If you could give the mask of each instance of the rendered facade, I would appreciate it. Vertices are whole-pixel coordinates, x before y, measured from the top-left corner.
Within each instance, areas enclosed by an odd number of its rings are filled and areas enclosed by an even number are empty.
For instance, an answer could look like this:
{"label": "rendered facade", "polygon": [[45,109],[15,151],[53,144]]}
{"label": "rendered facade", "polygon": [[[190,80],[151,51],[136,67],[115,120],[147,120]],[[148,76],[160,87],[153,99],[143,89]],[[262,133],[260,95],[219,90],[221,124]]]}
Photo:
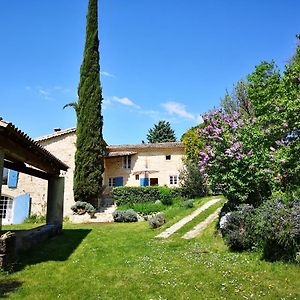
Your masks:
{"label": "rendered facade", "polygon": [[[182,143],[175,142],[173,143],[141,144],[133,145],[115,145],[107,146],[107,154],[105,160],[105,168],[104,177],[105,193],[108,197],[112,186],[143,186],[154,185],[179,186],[179,173],[182,166],[182,158],[184,154],[184,148]],[[76,128],[70,128],[72,129],[60,130],[46,136],[41,137],[35,140],[52,154],[70,167],[69,169],[61,174],[65,179],[64,204],[64,216],[69,216],[73,213],[70,208],[74,203],[73,190],[73,175],[75,164],[74,159],[76,147]],[[5,175],[5,185],[2,186],[2,202],[8,199],[13,207],[13,199],[22,194],[30,195],[30,214],[44,215],[46,211],[47,185],[47,181],[42,179],[21,173],[17,174],[9,170]],[[3,223],[12,223],[12,219],[5,219]],[[11,176],[15,177],[14,181]]]}

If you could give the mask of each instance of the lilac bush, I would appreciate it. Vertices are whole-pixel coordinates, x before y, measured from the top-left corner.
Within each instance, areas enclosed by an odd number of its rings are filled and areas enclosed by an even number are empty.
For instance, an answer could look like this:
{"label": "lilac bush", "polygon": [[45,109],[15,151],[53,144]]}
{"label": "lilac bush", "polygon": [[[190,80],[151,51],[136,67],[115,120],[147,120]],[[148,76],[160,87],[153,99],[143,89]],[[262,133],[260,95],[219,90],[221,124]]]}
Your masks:
{"label": "lilac bush", "polygon": [[207,178],[212,190],[215,192],[223,193],[229,200],[237,204],[242,203],[248,203],[257,206],[261,203],[264,198],[268,198],[271,194],[272,186],[274,182],[274,170],[266,143],[265,132],[261,130],[256,118],[245,119],[236,112],[231,115],[226,114],[223,110],[218,109],[202,116],[206,126],[198,131],[199,135],[205,146],[199,153],[199,169],[203,176]]}

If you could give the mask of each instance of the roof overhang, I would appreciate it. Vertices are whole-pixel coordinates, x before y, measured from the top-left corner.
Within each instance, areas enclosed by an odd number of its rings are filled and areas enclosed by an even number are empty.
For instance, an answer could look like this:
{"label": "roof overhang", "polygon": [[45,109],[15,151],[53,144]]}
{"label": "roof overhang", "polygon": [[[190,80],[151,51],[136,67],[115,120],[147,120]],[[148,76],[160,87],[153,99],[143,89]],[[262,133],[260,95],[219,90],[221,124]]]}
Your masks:
{"label": "roof overhang", "polygon": [[37,173],[42,172],[41,174],[45,174],[46,177],[53,176],[58,176],[62,170],[67,172],[68,166],[54,156],[37,142],[33,140],[27,135],[20,130],[11,123],[0,120],[0,148],[4,153],[5,164],[10,166],[13,169],[19,170],[23,169],[23,172],[27,168],[25,164],[27,164],[33,167],[32,170],[36,170]]}
{"label": "roof overhang", "polygon": [[137,152],[129,151],[117,151],[115,152],[109,152],[106,156],[106,158],[119,157],[126,156],[130,156],[136,154],[137,154]]}

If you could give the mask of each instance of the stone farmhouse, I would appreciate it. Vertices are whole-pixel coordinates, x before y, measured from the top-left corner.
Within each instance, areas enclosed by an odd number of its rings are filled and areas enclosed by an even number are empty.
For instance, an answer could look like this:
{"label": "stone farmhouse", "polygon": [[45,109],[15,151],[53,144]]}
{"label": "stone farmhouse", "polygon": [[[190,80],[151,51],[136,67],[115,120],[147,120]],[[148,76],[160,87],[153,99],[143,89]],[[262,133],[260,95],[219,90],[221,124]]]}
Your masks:
{"label": "stone farmhouse", "polygon": [[[105,169],[103,181],[105,187],[104,194],[108,197],[113,186],[153,186],[155,185],[175,187],[179,185],[179,172],[182,167],[182,160],[184,153],[184,147],[182,143],[178,142],[169,142],[167,143],[124,145],[107,145],[107,151],[105,159]],[[45,180],[21,173],[5,169],[2,190],[1,202],[9,202],[5,209],[10,209],[11,211],[4,214],[6,217],[2,219],[2,224],[8,224],[12,223],[13,211],[13,202],[15,198],[22,194],[30,195],[26,199],[30,208],[27,214],[33,214],[44,215],[46,210],[47,182]],[[71,207],[74,203],[73,190],[73,175],[75,164],[74,159],[76,147],[76,128],[64,129],[66,130],[55,129],[54,133],[38,138],[35,140],[48,151],[64,163],[70,167],[60,175],[65,176],[64,205],[64,216],[68,216],[72,215]]]}

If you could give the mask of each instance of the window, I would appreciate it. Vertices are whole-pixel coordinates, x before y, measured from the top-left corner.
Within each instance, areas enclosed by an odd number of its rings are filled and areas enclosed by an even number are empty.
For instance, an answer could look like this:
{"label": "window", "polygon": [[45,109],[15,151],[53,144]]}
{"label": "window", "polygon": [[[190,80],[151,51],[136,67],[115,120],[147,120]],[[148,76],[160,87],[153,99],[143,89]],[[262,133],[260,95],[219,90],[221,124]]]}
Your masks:
{"label": "window", "polygon": [[150,178],[150,186],[158,186],[158,178]]}
{"label": "window", "polygon": [[111,187],[116,186],[116,182],[115,178],[109,178],[108,186]]}
{"label": "window", "polygon": [[13,202],[13,199],[9,197],[5,196],[1,196],[0,205],[0,218],[3,219],[9,219],[11,218]]}
{"label": "window", "polygon": [[169,180],[170,178],[170,185],[178,185],[178,175],[170,175]]}
{"label": "window", "polygon": [[139,180],[139,174],[136,174],[135,177],[136,180]]}
{"label": "window", "polygon": [[108,182],[108,186],[111,187],[123,186],[123,177],[115,177],[113,178],[109,178]]}
{"label": "window", "polygon": [[124,156],[123,159],[123,168],[126,169],[130,169],[131,167],[131,156]]}
{"label": "window", "polygon": [[2,184],[5,185],[7,185],[8,179],[8,169],[7,168],[3,168],[3,180]]}
{"label": "window", "polygon": [[171,155],[166,155],[166,160],[171,160]]}

